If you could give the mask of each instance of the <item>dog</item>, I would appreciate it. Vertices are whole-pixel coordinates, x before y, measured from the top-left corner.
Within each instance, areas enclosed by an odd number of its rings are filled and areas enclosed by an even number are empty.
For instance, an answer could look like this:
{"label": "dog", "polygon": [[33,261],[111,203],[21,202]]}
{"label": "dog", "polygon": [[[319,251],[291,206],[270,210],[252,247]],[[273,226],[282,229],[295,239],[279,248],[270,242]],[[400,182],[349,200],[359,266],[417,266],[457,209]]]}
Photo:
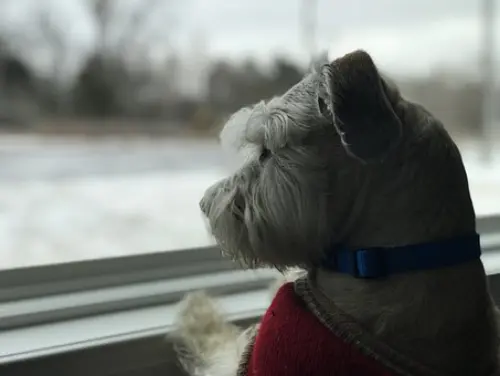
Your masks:
{"label": "dog", "polygon": [[[285,274],[269,308],[259,324],[244,331],[226,322],[212,299],[202,292],[185,297],[180,310],[176,336],[181,361],[190,375],[217,376],[304,375],[447,375],[490,376],[499,374],[497,312],[489,292],[485,271],[480,258],[475,216],[466,173],[459,150],[439,120],[420,105],[405,98],[391,79],[381,74],[368,52],[357,50],[334,60],[306,74],[302,80],[281,96],[239,110],[226,123],[221,133],[221,145],[244,155],[244,162],[233,174],[208,188],[199,205],[222,252],[247,268],[272,267]],[[381,253],[407,263],[399,272],[389,273],[389,261],[382,267],[376,263]],[[352,264],[352,255],[361,256],[380,269],[372,275],[361,275],[364,264]]]}

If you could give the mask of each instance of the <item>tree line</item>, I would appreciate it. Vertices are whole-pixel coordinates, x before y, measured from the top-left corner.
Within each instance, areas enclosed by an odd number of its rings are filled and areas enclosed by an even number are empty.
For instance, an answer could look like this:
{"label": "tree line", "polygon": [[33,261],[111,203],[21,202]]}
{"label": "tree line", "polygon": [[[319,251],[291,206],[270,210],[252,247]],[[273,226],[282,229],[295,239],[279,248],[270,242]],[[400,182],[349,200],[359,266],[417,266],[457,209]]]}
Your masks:
{"label": "tree line", "polygon": [[[148,28],[153,23],[149,19],[152,8],[167,3],[162,21],[173,26],[162,31],[162,44],[169,46],[170,35],[175,32],[176,8],[180,2],[148,0],[128,16],[121,34],[112,38],[113,25],[117,2],[113,0],[88,0],[97,25],[97,45],[69,86],[63,84],[62,69],[68,56],[61,34],[47,9],[42,5],[37,19],[41,36],[52,47],[54,59],[51,74],[42,77],[27,64],[26,55],[20,52],[20,46],[27,43],[18,35],[0,35],[0,124],[14,124],[36,127],[37,119],[44,118],[113,119],[151,119],[160,122],[166,129],[170,127],[182,127],[202,131],[210,130],[217,126],[226,116],[240,107],[282,93],[302,78],[307,69],[284,58],[276,58],[270,66],[263,67],[253,60],[237,63],[222,60],[210,62],[203,77],[203,92],[198,95],[186,95],[179,84],[179,69],[185,63],[172,47],[161,68],[152,67],[147,58],[131,61],[129,51],[135,50],[137,55],[147,55],[150,37],[146,37]],[[479,131],[481,123],[482,89],[480,82],[461,74],[453,74],[445,69],[424,78],[401,78],[397,80],[406,96],[422,103],[438,116],[448,127],[460,132],[475,133]],[[320,56],[317,62],[326,61],[326,56]]]}

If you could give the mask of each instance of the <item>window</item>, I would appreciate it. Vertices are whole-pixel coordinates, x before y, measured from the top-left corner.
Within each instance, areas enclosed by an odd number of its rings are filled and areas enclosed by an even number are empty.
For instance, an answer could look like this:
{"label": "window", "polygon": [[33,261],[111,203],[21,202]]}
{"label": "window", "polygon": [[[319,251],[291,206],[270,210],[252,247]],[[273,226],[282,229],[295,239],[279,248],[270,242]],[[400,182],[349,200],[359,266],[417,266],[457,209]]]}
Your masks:
{"label": "window", "polygon": [[[2,153],[0,231],[0,269],[5,269],[191,248],[212,244],[197,204],[206,186],[224,175],[229,165],[214,137],[216,125],[239,106],[282,91],[300,78],[310,54],[318,55],[324,50],[334,57],[361,46],[369,50],[383,70],[391,74],[409,97],[422,102],[440,117],[461,146],[468,169],[472,194],[479,215],[500,212],[500,200],[494,199],[499,184],[498,169],[490,170],[476,155],[493,147],[490,135],[494,116],[490,111],[482,124],[481,83],[486,70],[479,69],[482,44],[480,7],[473,0],[452,6],[430,2],[428,7],[401,2],[391,4],[391,12],[381,13],[379,1],[363,5],[367,13],[358,14],[356,1],[341,5],[324,1],[292,2],[285,13],[280,5],[259,6],[244,2],[200,1],[173,2],[148,0],[119,2],[103,0],[72,2],[50,0],[33,3],[29,1],[5,1],[2,6],[7,23],[2,33],[2,89],[4,105],[0,149]],[[411,14],[411,23],[401,21]]]}
{"label": "window", "polygon": [[[226,175],[234,162],[220,150],[216,136],[221,122],[239,107],[285,91],[302,77],[312,58],[319,63],[361,47],[370,52],[383,72],[395,79],[405,96],[422,103],[441,119],[462,150],[485,252],[484,259],[489,275],[500,276],[500,131],[497,107],[498,87],[496,14],[491,1],[451,1],[354,0],[340,2],[324,0],[72,0],[2,0],[0,6],[0,332],[0,362],[14,362],[159,337],[170,329],[176,303],[185,293],[202,287],[221,295],[231,318],[239,322],[255,320],[268,303],[266,287],[276,274],[271,271],[244,272],[222,258],[208,233],[197,203],[207,186]],[[500,278],[491,277],[492,284],[500,297]]]}
{"label": "window", "polygon": [[[2,15],[13,22],[5,26],[2,36],[3,98],[10,101],[3,111],[1,150],[2,154],[0,231],[1,237],[0,268],[5,269],[204,246],[211,244],[197,205],[204,188],[224,174],[224,160],[213,138],[207,138],[205,128],[211,125],[210,113],[203,112],[203,89],[208,61],[205,51],[203,31],[190,26],[188,31],[182,31],[191,20],[192,6],[162,1],[97,1],[71,2],[54,1],[32,2],[2,2]],[[9,104],[30,101],[30,112]],[[179,32],[189,39],[182,43],[176,39]],[[23,92],[11,98],[12,91]]]}

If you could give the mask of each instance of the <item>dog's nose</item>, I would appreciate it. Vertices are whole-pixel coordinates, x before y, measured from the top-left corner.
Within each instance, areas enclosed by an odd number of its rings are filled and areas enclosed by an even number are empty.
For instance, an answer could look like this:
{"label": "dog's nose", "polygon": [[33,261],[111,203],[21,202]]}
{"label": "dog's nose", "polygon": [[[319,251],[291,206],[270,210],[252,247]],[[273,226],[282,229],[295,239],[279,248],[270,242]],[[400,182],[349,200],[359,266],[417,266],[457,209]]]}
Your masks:
{"label": "dog's nose", "polygon": [[204,215],[207,215],[208,211],[208,206],[207,201],[204,196],[200,201],[199,204],[199,206],[201,210]]}
{"label": "dog's nose", "polygon": [[211,189],[207,190],[202,198],[199,203],[199,206],[201,210],[204,215],[208,216],[210,211],[210,204],[213,200],[214,196],[213,192],[210,192],[210,190]]}
{"label": "dog's nose", "polygon": [[206,190],[202,198],[199,203],[200,208],[203,213],[204,214],[208,216],[210,210],[211,204],[215,198],[220,189],[220,183],[215,183],[207,189]]}

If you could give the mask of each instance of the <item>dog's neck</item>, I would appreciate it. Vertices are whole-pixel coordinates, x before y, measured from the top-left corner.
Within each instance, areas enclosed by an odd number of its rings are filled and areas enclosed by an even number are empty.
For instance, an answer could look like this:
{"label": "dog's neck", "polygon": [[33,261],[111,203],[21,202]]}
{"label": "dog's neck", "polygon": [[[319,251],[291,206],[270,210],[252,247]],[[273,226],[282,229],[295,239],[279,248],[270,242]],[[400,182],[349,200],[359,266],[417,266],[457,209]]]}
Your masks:
{"label": "dog's neck", "polygon": [[493,306],[489,296],[482,266],[479,260],[444,270],[428,271],[394,276],[384,280],[364,280],[319,269],[316,274],[316,283],[320,290],[340,309],[351,316],[382,342],[407,356],[433,369],[445,371],[444,374],[457,374],[457,359],[466,359],[472,368],[463,374],[486,375],[483,370],[491,369],[492,363],[496,363],[496,352],[497,334]]}
{"label": "dog's neck", "polygon": [[[469,373],[480,375],[482,367],[492,361],[492,341],[496,341],[496,329],[493,316],[493,310],[487,286],[484,270],[480,260],[441,270],[422,271],[392,276],[382,280],[366,280],[321,269],[316,272],[316,282],[321,291],[342,310],[353,317],[386,344],[428,365],[454,374],[457,356],[478,366]],[[472,207],[465,198],[460,205],[456,203],[446,207],[440,206],[421,208],[430,215],[426,218],[410,210],[401,218],[393,217],[388,205],[378,219],[376,212],[372,218],[364,216],[361,225],[354,228],[349,237],[351,247],[355,248],[364,246],[381,247],[406,245],[432,241],[470,233],[475,230]],[[468,336],[474,341],[464,343]]]}
{"label": "dog's neck", "polygon": [[[495,360],[497,336],[493,305],[489,294],[484,268],[478,260],[450,268],[401,274],[378,280],[366,280],[321,269],[314,272],[318,288],[342,310],[352,316],[368,330],[390,346],[436,369],[444,370],[446,374],[467,374],[482,375],[483,370]],[[425,172],[420,175],[416,168],[401,168],[398,175],[382,177],[380,181],[371,182],[368,196],[360,195],[361,204],[354,208],[353,215],[346,223],[347,229],[342,229],[343,243],[352,248],[401,246],[435,241],[473,233],[476,229],[475,216],[464,171],[439,170],[439,158],[427,158],[422,155],[418,169]],[[466,359],[472,368],[466,373],[457,371],[457,359]],[[444,160],[442,168],[449,168],[454,164]],[[461,158],[451,155],[454,146],[450,144],[450,158]],[[463,168],[460,163],[455,163],[455,169]]]}

